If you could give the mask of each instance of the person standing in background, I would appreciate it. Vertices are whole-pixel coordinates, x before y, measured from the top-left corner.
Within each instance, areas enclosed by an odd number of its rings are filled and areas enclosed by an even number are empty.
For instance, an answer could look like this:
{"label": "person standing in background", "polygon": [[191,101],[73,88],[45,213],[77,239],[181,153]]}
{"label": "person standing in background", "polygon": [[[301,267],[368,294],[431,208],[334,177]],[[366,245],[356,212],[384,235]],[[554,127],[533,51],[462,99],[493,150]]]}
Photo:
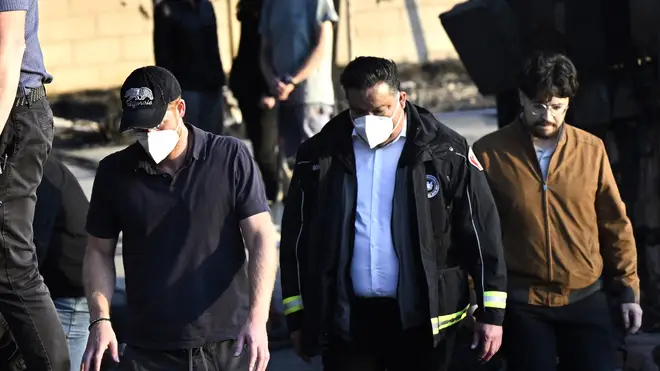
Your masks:
{"label": "person standing in background", "polygon": [[263,0],[240,0],[237,6],[237,18],[241,24],[241,29],[239,47],[236,57],[233,62],[229,82],[230,87],[238,102],[242,114],[248,137],[252,144],[255,159],[260,169],[267,197],[271,204],[279,200],[280,184],[279,178],[280,164],[277,153],[278,137],[276,112],[274,108],[276,102],[274,97],[270,94],[269,88],[260,68],[260,52],[261,42],[259,32],[259,21]]}
{"label": "person standing in background", "polygon": [[332,70],[333,23],[339,20],[332,0],[264,0],[260,19],[261,47],[261,68],[271,91],[279,102],[278,113],[278,125],[281,155],[285,160],[285,168],[289,178],[298,146],[304,141],[318,133],[335,113],[335,99]]}
{"label": "person standing in background", "polygon": [[154,49],[156,65],[171,71],[180,83],[182,90],[182,97],[186,102],[186,121],[203,130],[216,134],[222,134],[223,128],[224,106],[223,88],[226,84],[226,78],[220,56],[217,32],[217,24],[213,6],[209,0],[156,0],[154,6]]}
{"label": "person standing in background", "polygon": [[68,371],[70,366],[66,341],[58,315],[47,288],[38,270],[32,225],[36,202],[36,190],[42,179],[44,164],[52,148],[53,132],[53,117],[44,86],[52,81],[52,76],[46,72],[38,36],[39,21],[38,0],[0,0],[0,206],[2,210],[0,222],[0,259],[3,268],[0,274],[0,312],[5,319],[23,355],[28,369],[42,371]]}
{"label": "person standing in background", "polygon": [[37,202],[33,224],[39,269],[49,290],[60,318],[67,340],[71,362],[71,371],[79,371],[88,336],[88,328],[90,317],[82,280],[82,265],[87,243],[87,233],[85,229],[86,218],[89,202],[74,174],[57,158],[51,155],[45,164],[43,180],[37,189]]}

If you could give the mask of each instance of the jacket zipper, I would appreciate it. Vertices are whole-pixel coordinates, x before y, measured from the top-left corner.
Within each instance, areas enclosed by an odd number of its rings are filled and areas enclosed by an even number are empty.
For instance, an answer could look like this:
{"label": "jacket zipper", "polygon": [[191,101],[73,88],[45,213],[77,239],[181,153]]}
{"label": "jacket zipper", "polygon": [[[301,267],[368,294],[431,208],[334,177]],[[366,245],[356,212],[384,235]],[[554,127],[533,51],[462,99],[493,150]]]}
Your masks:
{"label": "jacket zipper", "polygon": [[[357,175],[353,173],[351,181],[356,185],[354,195],[354,199],[351,216],[350,231],[349,236],[353,237],[348,239],[348,257],[346,266],[344,270],[345,279],[347,283],[346,286],[346,293],[349,303],[355,296],[352,280],[351,274],[352,258],[353,260],[354,250],[355,234],[356,230],[355,226],[357,210]],[[328,335],[327,329],[324,329],[323,334],[324,337],[327,341]],[[350,331],[351,325],[349,320],[349,333]]]}
{"label": "jacket zipper", "polygon": [[[552,154],[548,160],[548,168],[546,174],[544,176],[540,159],[536,156],[537,161],[542,179],[543,206],[543,210],[545,223],[545,234],[547,258],[547,267],[548,279],[551,283],[553,279],[552,270],[552,251],[549,227],[550,229],[549,216],[548,187],[547,180],[550,169],[550,165],[557,149],[559,139],[557,139]],[[546,299],[546,305],[551,305],[549,295]]]}
{"label": "jacket zipper", "polygon": [[[400,258],[393,232],[394,230],[394,221],[392,216],[390,219],[390,233],[392,240],[392,246],[394,251],[397,258],[399,272],[403,271],[402,270],[401,258]],[[397,289],[396,291],[397,301],[400,297],[399,291],[401,286],[400,281],[401,274],[399,274],[397,280]],[[392,215],[394,215],[395,210],[394,205],[395,207],[395,197],[393,197],[392,204]],[[395,186],[394,195],[396,195],[396,174],[395,177]],[[418,197],[417,195],[416,193],[416,197]],[[397,167],[398,170],[398,164]]]}
{"label": "jacket zipper", "polygon": [[[548,199],[547,190],[548,188],[547,183],[547,179],[544,178],[542,188],[543,186],[543,207],[545,223],[545,231],[547,256],[547,261],[548,277],[549,281],[552,281],[552,253],[550,237],[549,228],[549,222]],[[547,304],[551,304],[549,302]],[[548,296],[548,302],[549,298]]]}
{"label": "jacket zipper", "polygon": [[[303,190],[301,188],[301,194],[300,217],[300,226],[298,235],[296,240],[295,249],[296,264],[297,272],[299,294],[302,298],[301,282],[300,271],[300,265],[298,249],[300,240],[304,226],[304,209],[305,195]],[[304,306],[304,301],[303,304]]]}

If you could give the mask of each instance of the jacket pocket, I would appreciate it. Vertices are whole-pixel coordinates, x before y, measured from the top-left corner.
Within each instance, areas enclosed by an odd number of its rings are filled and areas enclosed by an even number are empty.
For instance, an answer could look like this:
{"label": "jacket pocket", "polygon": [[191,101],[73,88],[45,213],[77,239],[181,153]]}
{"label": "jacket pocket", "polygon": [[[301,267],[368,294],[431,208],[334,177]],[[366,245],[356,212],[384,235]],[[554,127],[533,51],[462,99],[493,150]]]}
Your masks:
{"label": "jacket pocket", "polygon": [[433,334],[436,335],[442,332],[448,328],[457,324],[466,317],[469,306],[469,296],[468,277],[466,271],[460,267],[455,267],[438,271],[438,310],[439,316],[432,319]]}

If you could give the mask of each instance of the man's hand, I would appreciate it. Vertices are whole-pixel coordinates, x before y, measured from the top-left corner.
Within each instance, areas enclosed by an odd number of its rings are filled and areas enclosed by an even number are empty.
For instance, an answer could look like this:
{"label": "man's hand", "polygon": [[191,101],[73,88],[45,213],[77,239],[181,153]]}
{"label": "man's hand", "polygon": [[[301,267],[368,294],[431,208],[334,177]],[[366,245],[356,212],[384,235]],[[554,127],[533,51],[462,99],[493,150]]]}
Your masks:
{"label": "man's hand", "polygon": [[482,349],[479,355],[479,359],[485,362],[489,361],[498,351],[502,343],[502,333],[503,335],[502,327],[494,325],[477,322],[475,325],[474,330],[473,342],[471,348],[475,350],[481,341]]}
{"label": "man's hand", "polygon": [[268,345],[267,328],[266,323],[248,321],[241,331],[238,337],[234,356],[238,357],[241,353],[246,345],[249,347],[249,371],[266,371],[270,356]]}
{"label": "man's hand", "polygon": [[637,332],[640,328],[642,324],[643,311],[640,305],[635,303],[623,303],[621,306],[623,318],[623,322],[624,326],[628,333],[633,334]]}
{"label": "man's hand", "polygon": [[291,83],[284,83],[280,81],[278,86],[277,87],[278,96],[278,100],[282,101],[286,101],[295,88],[295,86]]}
{"label": "man's hand", "polygon": [[275,97],[279,96],[279,87],[284,84],[283,83],[279,78],[273,78],[270,83],[269,86],[269,91],[271,95]]}
{"label": "man's hand", "polygon": [[260,101],[259,103],[262,108],[271,109],[275,107],[276,101],[274,97],[270,96],[263,96]]}
{"label": "man's hand", "polygon": [[93,325],[90,331],[86,348],[83,356],[81,368],[82,371],[100,371],[103,356],[106,350],[109,349],[111,353],[112,357],[115,362],[119,363],[119,359],[118,342],[114,331],[110,322],[104,320]]}
{"label": "man's hand", "polygon": [[291,331],[290,337],[296,353],[303,361],[307,363],[311,363],[311,359],[309,357],[302,353],[301,348],[301,342],[302,330],[297,330],[292,332]]}

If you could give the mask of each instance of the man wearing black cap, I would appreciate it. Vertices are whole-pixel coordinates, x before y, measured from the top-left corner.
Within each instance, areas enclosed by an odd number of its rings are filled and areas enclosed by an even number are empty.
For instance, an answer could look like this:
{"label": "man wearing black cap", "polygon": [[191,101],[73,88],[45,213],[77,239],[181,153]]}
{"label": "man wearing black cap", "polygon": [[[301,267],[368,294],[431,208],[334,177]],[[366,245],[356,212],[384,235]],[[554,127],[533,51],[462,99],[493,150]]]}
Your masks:
{"label": "man wearing black cap", "polygon": [[[102,160],[98,168],[93,188],[87,223],[89,243],[83,267],[83,276],[91,314],[90,336],[83,360],[84,370],[98,370],[103,353],[109,348],[114,359],[118,361],[117,340],[111,325],[109,306],[115,283],[114,256],[118,235],[122,231],[127,300],[126,348],[120,363],[123,370],[137,371],[202,369],[210,371],[265,370],[269,358],[266,325],[277,266],[277,250],[267,202],[258,171],[246,146],[238,139],[211,134],[184,123],[185,105],[179,84],[172,74],[163,68],[150,66],[137,69],[126,80],[121,90],[123,113],[120,129],[135,134],[136,143]],[[250,259],[246,264],[246,246]]]}

